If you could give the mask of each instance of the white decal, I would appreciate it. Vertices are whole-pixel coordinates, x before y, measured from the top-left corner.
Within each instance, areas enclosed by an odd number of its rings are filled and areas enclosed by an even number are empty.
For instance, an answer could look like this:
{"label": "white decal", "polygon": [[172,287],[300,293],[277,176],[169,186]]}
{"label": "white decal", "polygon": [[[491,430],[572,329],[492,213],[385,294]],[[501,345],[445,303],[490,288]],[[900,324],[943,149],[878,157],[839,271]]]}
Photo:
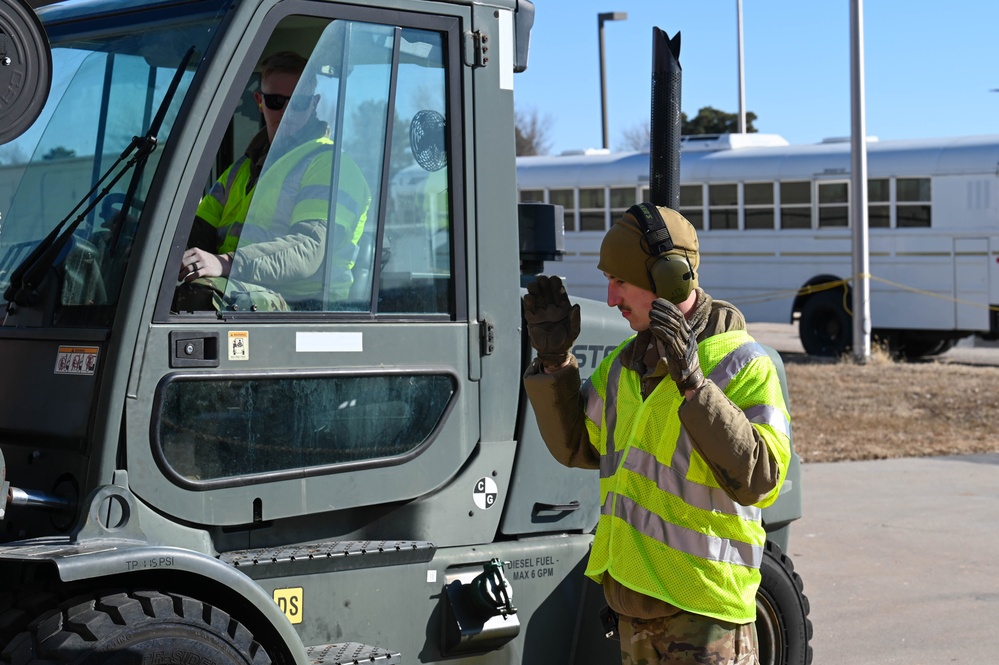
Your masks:
{"label": "white decal", "polygon": [[297,332],[296,337],[296,352],[363,352],[363,334],[359,332]]}
{"label": "white decal", "polygon": [[229,331],[228,336],[228,357],[230,361],[243,361],[249,359],[249,350],[248,341],[249,335],[248,331]]}
{"label": "white decal", "polygon": [[99,349],[98,347],[85,347],[59,346],[57,356],[54,373],[59,374],[90,375],[95,374]]}
{"label": "white decal", "polygon": [[491,478],[483,477],[476,482],[473,494],[473,499],[477,507],[484,510],[491,508],[494,504],[498,495],[498,488],[495,482]]}

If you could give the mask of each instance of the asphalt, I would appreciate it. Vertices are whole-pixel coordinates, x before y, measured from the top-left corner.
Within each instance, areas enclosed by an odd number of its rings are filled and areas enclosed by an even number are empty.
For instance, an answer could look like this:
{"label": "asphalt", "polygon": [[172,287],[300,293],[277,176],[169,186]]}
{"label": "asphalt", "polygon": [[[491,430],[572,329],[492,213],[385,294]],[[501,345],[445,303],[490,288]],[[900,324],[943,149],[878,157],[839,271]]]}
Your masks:
{"label": "asphalt", "polygon": [[[810,463],[802,465],[803,518],[793,525],[788,550],[810,602],[815,665],[933,665],[954,663],[999,664],[999,454],[831,463]],[[939,357],[942,361],[999,366],[999,347],[967,342]],[[791,326],[749,325],[754,336],[784,353],[803,353]]]}

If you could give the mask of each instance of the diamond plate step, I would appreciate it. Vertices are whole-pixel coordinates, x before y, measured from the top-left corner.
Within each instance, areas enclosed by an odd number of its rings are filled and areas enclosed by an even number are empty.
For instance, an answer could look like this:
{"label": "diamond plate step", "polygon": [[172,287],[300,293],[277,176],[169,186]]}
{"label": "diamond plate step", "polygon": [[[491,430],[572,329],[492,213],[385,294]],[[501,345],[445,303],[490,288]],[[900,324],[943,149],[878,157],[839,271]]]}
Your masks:
{"label": "diamond plate step", "polygon": [[221,553],[218,557],[221,561],[239,568],[251,578],[259,579],[289,574],[306,574],[386,566],[393,566],[427,562],[433,558],[436,548],[435,544],[424,541],[330,541],[290,546],[233,551]]}
{"label": "diamond plate step", "polygon": [[401,661],[401,654],[390,649],[353,642],[345,643],[313,646],[307,647],[306,654],[313,665],[364,665],[368,664],[389,665],[399,665]]}

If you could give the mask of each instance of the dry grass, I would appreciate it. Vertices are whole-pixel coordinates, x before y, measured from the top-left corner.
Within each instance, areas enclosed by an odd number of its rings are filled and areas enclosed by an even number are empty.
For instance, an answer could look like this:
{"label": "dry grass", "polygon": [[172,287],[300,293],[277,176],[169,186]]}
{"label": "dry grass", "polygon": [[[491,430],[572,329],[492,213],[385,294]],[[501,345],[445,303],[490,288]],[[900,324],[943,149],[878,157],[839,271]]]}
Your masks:
{"label": "dry grass", "polygon": [[797,354],[784,354],[790,399],[795,448],[804,462],[821,462],[995,452],[999,451],[999,396],[996,389],[999,367],[962,365],[936,362],[907,363],[895,362],[877,352],[867,365],[858,365],[849,360],[837,362],[816,360]]}

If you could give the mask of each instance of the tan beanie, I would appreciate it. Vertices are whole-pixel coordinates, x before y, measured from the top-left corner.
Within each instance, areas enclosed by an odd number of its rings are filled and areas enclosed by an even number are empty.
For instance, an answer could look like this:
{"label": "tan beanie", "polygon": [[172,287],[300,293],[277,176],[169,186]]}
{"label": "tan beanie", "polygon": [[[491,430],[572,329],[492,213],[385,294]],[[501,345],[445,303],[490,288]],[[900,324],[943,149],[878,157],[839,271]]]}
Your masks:
{"label": "tan beanie", "polygon": [[[648,247],[638,222],[631,212],[627,212],[615,222],[606,234],[601,245],[598,269],[628,283],[649,291],[654,291],[648,268],[651,264]],[[681,214],[669,208],[658,207],[671,237],[674,247],[666,255],[678,255],[686,258],[694,273],[692,288],[697,286],[697,276],[699,265],[699,246],[695,229]]]}

